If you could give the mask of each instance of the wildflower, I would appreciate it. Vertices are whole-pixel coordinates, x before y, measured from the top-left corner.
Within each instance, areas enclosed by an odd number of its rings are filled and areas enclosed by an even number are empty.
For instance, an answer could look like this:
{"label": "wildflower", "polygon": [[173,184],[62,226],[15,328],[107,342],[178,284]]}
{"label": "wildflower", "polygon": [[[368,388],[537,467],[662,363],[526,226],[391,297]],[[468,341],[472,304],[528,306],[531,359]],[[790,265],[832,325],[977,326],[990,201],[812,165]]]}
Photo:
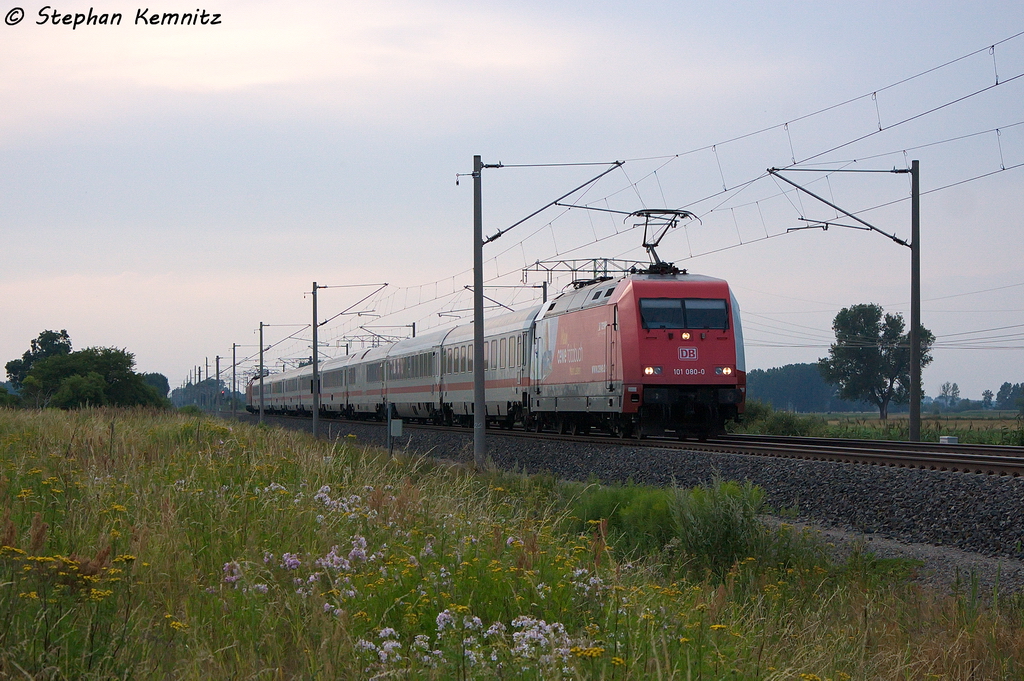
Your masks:
{"label": "wildflower", "polygon": [[315,562],[317,566],[327,569],[332,569],[336,571],[348,571],[351,567],[349,561],[338,554],[338,546],[332,546],[330,552],[325,556],[316,560]]}
{"label": "wildflower", "polygon": [[447,628],[451,628],[454,624],[454,618],[449,610],[447,609],[438,614],[436,620],[437,632],[442,632]]}
{"label": "wildflower", "polygon": [[679,643],[680,643],[684,644],[690,642],[691,639],[686,637],[681,637],[678,639]]}
{"label": "wildflower", "polygon": [[378,656],[381,662],[384,663],[388,662],[391,657],[396,661],[403,659],[397,651],[402,648],[402,644],[397,641],[388,639],[382,642],[378,649]]}
{"label": "wildflower", "polygon": [[223,570],[225,575],[223,581],[226,583],[232,584],[242,579],[242,573],[239,564],[235,561],[224,563]]}
{"label": "wildflower", "polygon": [[267,584],[261,583],[257,583],[259,584],[254,584],[251,589],[262,594],[268,593],[269,588]]}
{"label": "wildflower", "polygon": [[500,622],[494,622],[484,633],[484,638],[491,638],[503,635],[506,630],[505,625]]}
{"label": "wildflower", "polygon": [[711,631],[712,630],[722,630],[727,629],[727,625],[719,624],[715,624],[710,626]]}
{"label": "wildflower", "polygon": [[360,535],[356,535],[352,540],[352,547],[353,547],[348,556],[348,561],[361,561],[365,562],[367,559],[367,555],[365,551],[367,544],[366,539]]}
{"label": "wildflower", "polygon": [[621,657],[612,657],[610,661],[611,661],[612,665],[617,666],[625,666],[625,660]]}
{"label": "wildflower", "polygon": [[815,674],[801,673],[798,677],[803,681],[822,681],[820,677]]}
{"label": "wildflower", "polygon": [[282,561],[281,567],[286,569],[293,570],[301,566],[301,562],[296,554],[288,553],[284,553],[282,556],[283,563]]}

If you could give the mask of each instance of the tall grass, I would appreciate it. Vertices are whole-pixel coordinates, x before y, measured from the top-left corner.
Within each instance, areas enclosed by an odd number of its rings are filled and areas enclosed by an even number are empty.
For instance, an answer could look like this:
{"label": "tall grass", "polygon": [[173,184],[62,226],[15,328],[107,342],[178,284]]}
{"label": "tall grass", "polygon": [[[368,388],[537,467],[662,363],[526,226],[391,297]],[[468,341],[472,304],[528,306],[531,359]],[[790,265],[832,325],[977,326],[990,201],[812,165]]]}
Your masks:
{"label": "tall grass", "polygon": [[[755,400],[748,403],[742,424],[728,424],[729,432],[740,434],[822,437],[906,441],[909,436],[909,424],[905,418],[892,418],[885,421],[831,414],[828,421],[823,415],[794,413],[776,410],[769,405]],[[1024,446],[1024,416],[1012,420],[994,420],[990,423],[980,423],[976,426],[973,419],[946,416],[939,418],[924,418],[922,422],[921,442],[939,442],[940,436],[956,436],[962,443]]]}
{"label": "tall grass", "polygon": [[835,566],[800,543],[788,559],[763,527],[743,524],[749,537],[724,554],[697,539],[685,549],[680,528],[685,517],[719,523],[721,498],[740,504],[726,515],[747,524],[757,492],[727,483],[698,492],[637,488],[593,502],[591,522],[571,520],[583,495],[553,479],[496,472],[481,474],[417,457],[390,457],[351,438],[328,444],[302,434],[171,414],[105,410],[73,412],[0,411],[0,678],[400,678],[831,679],[1020,678],[1024,665],[1019,601],[1004,597],[995,609],[969,599],[929,595],[869,561]]}

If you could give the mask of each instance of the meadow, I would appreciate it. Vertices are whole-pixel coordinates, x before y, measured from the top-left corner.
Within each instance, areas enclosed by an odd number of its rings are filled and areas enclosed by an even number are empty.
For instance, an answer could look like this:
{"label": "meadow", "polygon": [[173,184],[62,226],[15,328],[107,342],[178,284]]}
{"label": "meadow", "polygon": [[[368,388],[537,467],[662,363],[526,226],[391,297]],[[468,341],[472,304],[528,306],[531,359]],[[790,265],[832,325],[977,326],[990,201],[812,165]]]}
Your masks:
{"label": "meadow", "polygon": [[[909,439],[909,423],[907,414],[893,414],[885,421],[870,413],[846,413],[805,414],[776,410],[767,404],[753,401],[747,403],[747,411],[741,424],[727,424],[728,431],[739,434],[780,435],[905,441]],[[988,411],[947,414],[922,414],[921,437],[922,442],[939,442],[940,436],[957,436],[960,443],[1024,446],[1024,416],[1012,411]]]}
{"label": "meadow", "polygon": [[979,594],[968,578],[958,594],[937,594],[912,582],[915,565],[857,551],[839,563],[813,535],[761,521],[763,493],[755,487],[720,480],[706,488],[669,489],[573,483],[494,470],[478,472],[438,458],[395,456],[347,438],[325,443],[301,433],[166,412],[115,410],[0,410],[0,677],[44,679],[174,678],[329,679],[743,679],[829,681],[860,679],[1018,679],[1024,676],[1024,599],[1014,594]]}

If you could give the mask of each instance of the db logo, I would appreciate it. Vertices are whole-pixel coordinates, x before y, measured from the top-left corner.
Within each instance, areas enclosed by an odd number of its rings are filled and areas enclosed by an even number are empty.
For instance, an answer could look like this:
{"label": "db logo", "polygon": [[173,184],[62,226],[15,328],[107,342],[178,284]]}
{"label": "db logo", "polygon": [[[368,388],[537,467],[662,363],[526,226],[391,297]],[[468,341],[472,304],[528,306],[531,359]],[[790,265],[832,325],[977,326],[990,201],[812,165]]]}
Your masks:
{"label": "db logo", "polygon": [[697,347],[678,347],[678,358],[682,361],[696,361],[698,358]]}

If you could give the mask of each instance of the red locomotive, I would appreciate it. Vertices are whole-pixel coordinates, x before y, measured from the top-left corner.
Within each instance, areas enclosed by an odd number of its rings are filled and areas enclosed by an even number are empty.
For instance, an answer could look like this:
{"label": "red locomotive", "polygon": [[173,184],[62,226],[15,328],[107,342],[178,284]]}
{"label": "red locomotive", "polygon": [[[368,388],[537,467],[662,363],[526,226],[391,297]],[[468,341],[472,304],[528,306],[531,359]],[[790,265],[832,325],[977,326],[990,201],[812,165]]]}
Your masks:
{"label": "red locomotive", "polygon": [[[743,414],[745,393],[745,366],[739,308],[726,281],[689,273],[659,262],[650,269],[615,279],[604,277],[582,283],[538,307],[485,320],[486,420],[497,425],[580,433],[596,428],[621,436],[667,435],[704,437],[723,432],[725,422]],[[325,361],[321,368],[321,409],[325,415],[383,418],[389,405],[395,416],[407,419],[469,425],[473,418],[473,369],[472,324],[465,324]],[[262,398],[266,411],[282,413],[309,413],[313,406],[311,366],[265,377]],[[248,410],[258,411],[260,403],[258,378],[248,388]]]}

